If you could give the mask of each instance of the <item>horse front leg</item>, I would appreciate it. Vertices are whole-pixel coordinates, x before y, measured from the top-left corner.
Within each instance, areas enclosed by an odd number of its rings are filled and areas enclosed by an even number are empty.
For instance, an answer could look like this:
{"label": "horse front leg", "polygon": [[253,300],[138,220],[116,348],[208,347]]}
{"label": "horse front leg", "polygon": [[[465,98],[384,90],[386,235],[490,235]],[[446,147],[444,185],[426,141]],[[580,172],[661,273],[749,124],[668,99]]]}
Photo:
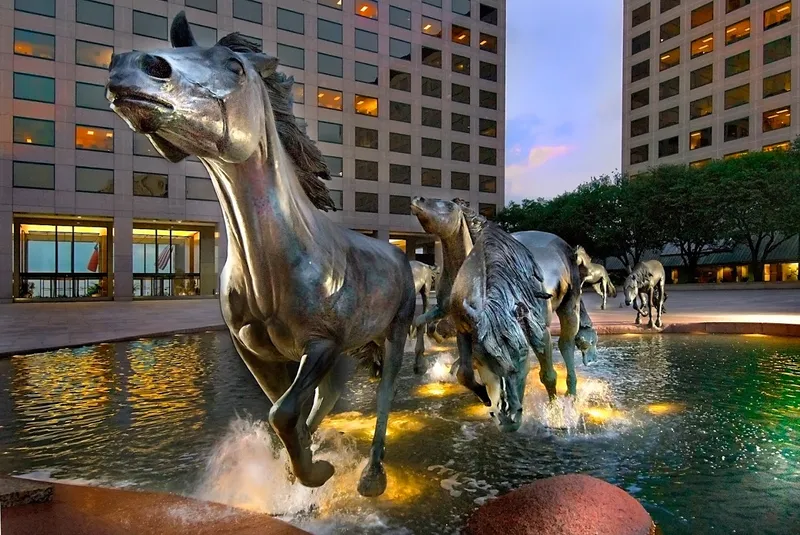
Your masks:
{"label": "horse front leg", "polygon": [[657,318],[655,324],[657,328],[661,328],[663,325],[662,318],[663,308],[665,297],[665,284],[663,280],[659,284],[659,296],[657,304]]}
{"label": "horse front leg", "polygon": [[557,311],[560,324],[560,333],[558,343],[559,348],[567,370],[567,394],[571,396],[576,396],[576,389],[577,379],[574,362],[574,356],[576,348],[575,339],[580,327],[580,302],[573,299],[562,304]]}
{"label": "horse front leg", "polygon": [[354,371],[355,363],[352,359],[344,355],[338,358],[332,368],[318,386],[315,391],[314,402],[306,422],[310,434],[313,435],[321,423],[333,408],[340,397],[343,389],[347,381],[352,375]]}
{"label": "horse front leg", "polygon": [[306,487],[320,487],[334,474],[334,467],[326,461],[312,462],[310,433],[306,420],[301,418],[303,406],[309,401],[316,388],[329,372],[342,351],[331,340],[313,340],[308,343],[293,382],[289,388],[273,406],[270,411],[269,420],[285,447],[290,458],[293,474]]}
{"label": "horse front leg", "polygon": [[459,332],[457,335],[457,343],[459,356],[458,367],[456,374],[459,383],[466,387],[475,393],[487,407],[491,406],[491,401],[485,386],[478,383],[475,379],[472,358],[472,334]]}
{"label": "horse front leg", "polygon": [[641,294],[639,294],[634,298],[633,305],[636,310],[637,314],[635,320],[635,324],[638,325],[641,323],[641,318],[643,315],[643,307],[642,305],[643,299]]}
{"label": "horse front leg", "polygon": [[654,299],[654,294],[655,288],[651,287],[648,292],[648,298],[647,309],[649,317],[648,327],[653,329],[654,325],[653,311],[652,309],[655,304]]}
{"label": "horse front leg", "polygon": [[542,352],[534,351],[540,364],[539,378],[546,390],[551,401],[557,397],[556,385],[557,381],[557,374],[553,365],[553,359],[552,354],[553,350],[552,337],[548,328],[544,330],[543,343],[544,350]]}
{"label": "horse front leg", "polygon": [[606,281],[601,281],[601,296],[602,300],[601,305],[601,310],[605,310],[606,308],[607,296],[607,286],[605,282]]}
{"label": "horse front leg", "polygon": [[[425,347],[424,341],[425,331],[421,325],[416,331],[415,361],[414,362],[414,373],[419,375],[419,374],[423,373],[423,358]],[[422,299],[422,305],[423,315],[426,313],[428,304],[428,290],[427,285],[424,285],[420,292]]]}

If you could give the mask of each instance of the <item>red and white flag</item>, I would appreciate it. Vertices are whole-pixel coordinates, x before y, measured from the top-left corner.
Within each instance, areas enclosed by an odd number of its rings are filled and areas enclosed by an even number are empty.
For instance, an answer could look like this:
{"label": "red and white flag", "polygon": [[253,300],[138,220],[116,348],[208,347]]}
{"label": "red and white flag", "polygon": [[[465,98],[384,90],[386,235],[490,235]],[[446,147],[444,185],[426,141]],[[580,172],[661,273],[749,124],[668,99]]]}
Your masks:
{"label": "red and white flag", "polygon": [[91,255],[87,265],[87,270],[91,272],[97,272],[98,267],[99,263],[99,244],[95,244],[93,252]]}
{"label": "red and white flag", "polygon": [[159,255],[157,261],[157,269],[160,271],[166,268],[170,261],[173,246],[171,245],[164,248]]}

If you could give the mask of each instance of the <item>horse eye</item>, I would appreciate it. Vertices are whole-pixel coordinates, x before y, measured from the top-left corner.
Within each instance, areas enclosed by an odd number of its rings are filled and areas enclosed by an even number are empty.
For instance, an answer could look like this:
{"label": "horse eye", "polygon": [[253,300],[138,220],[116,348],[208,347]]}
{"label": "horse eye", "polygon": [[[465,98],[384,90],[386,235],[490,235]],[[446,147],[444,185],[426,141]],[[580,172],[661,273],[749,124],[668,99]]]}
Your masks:
{"label": "horse eye", "polygon": [[237,60],[232,58],[227,61],[226,66],[229,70],[238,76],[242,76],[244,73],[244,66]]}

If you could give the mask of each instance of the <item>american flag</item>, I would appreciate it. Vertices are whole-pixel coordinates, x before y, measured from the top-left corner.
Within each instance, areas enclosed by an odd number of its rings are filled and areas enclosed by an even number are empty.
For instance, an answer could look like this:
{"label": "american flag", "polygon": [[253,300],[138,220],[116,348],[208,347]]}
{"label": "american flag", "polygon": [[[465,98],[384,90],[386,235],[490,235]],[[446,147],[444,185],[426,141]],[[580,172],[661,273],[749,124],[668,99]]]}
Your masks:
{"label": "american flag", "polygon": [[169,263],[173,247],[172,245],[164,248],[159,255],[157,259],[157,268],[159,271],[165,269]]}

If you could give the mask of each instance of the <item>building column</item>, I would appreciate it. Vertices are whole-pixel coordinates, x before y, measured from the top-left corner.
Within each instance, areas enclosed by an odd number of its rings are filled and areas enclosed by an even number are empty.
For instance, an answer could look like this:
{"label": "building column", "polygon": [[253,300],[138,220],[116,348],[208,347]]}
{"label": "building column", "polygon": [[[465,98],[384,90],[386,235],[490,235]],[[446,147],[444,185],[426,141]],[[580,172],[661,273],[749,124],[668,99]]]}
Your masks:
{"label": "building column", "polygon": [[114,218],[113,227],[113,274],[114,286],[113,299],[119,301],[129,301],[133,299],[133,262],[132,258],[133,232],[133,223],[131,217],[120,217],[118,216]]}
{"label": "building column", "polygon": [[417,244],[416,238],[410,237],[406,237],[406,255],[409,260],[415,260],[416,256],[416,242]]}
{"label": "building column", "polygon": [[376,238],[380,240],[388,242],[390,238],[390,234],[389,230],[379,229],[376,233]]}
{"label": "building column", "polygon": [[202,227],[200,231],[199,259],[200,273],[200,295],[214,295],[218,282],[216,265],[215,250],[216,241],[215,237],[216,227]]}
{"label": "building column", "polygon": [[0,303],[8,303],[12,301],[13,297],[13,277],[14,273],[13,258],[13,245],[15,241],[12,235],[13,227],[13,213],[9,210],[0,210],[0,235],[5,237],[0,239]]}
{"label": "building column", "polygon": [[437,239],[434,246],[435,263],[438,268],[443,269],[443,254],[441,241]]}

